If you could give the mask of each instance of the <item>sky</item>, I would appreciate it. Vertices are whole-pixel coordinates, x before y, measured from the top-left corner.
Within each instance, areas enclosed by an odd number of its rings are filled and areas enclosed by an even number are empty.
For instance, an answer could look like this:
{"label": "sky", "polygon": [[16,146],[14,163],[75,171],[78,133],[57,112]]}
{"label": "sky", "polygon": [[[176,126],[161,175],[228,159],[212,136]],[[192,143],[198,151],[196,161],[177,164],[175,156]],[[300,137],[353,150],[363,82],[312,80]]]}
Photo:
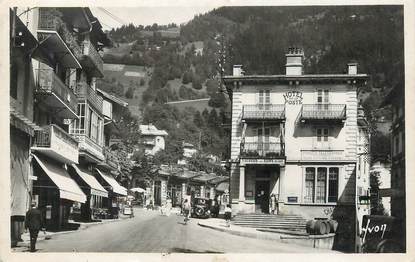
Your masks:
{"label": "sky", "polygon": [[161,25],[165,25],[172,23],[181,24],[189,21],[196,15],[205,13],[215,8],[215,6],[172,6],[152,7],[145,6],[147,7],[107,7],[103,8],[99,7],[92,7],[91,10],[96,17],[98,18],[102,25],[104,30],[108,30],[119,27],[123,24],[132,23],[136,25],[151,25],[155,23]]}

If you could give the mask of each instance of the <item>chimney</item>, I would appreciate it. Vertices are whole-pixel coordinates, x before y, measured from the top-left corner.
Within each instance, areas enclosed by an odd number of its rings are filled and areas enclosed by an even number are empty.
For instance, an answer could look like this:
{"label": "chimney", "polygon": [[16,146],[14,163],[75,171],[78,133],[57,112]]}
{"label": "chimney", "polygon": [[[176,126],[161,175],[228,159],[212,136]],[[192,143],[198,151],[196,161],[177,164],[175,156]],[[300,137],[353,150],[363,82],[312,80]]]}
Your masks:
{"label": "chimney", "polygon": [[240,76],[244,75],[244,72],[242,68],[242,65],[233,65],[233,76]]}
{"label": "chimney", "polygon": [[292,47],[288,49],[288,53],[286,55],[287,60],[286,67],[286,75],[302,75],[303,73],[303,66],[302,62],[304,57],[304,53],[302,48],[294,47]]}
{"label": "chimney", "polygon": [[358,63],[356,62],[351,62],[347,64],[348,68],[348,74],[351,75],[356,75],[357,73],[357,69]]}

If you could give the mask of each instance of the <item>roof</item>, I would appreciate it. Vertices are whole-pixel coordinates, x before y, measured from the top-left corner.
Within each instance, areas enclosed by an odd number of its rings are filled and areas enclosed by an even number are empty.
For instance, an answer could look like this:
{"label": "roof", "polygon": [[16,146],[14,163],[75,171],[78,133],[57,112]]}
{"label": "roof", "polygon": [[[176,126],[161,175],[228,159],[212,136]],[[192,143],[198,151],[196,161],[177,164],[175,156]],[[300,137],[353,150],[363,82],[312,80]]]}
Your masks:
{"label": "roof", "polygon": [[209,181],[210,183],[214,184],[218,184],[222,182],[228,181],[229,179],[229,177],[225,176],[217,176],[217,177]]}
{"label": "roof", "polygon": [[227,182],[224,182],[220,183],[220,184],[216,186],[216,190],[219,191],[226,192],[224,191],[229,190],[229,183]]}
{"label": "roof", "polygon": [[340,79],[344,80],[357,79],[364,79],[368,78],[368,74],[306,74],[302,75],[252,75],[230,76],[224,76],[223,79],[225,82],[229,82],[237,80],[243,81],[246,80],[275,80],[311,80]]}
{"label": "roof", "polygon": [[104,98],[111,100],[111,101],[120,105],[124,107],[127,107],[128,105],[129,104],[118,97],[114,95],[108,93],[102,90],[97,88],[96,91],[101,94]]}
{"label": "roof", "polygon": [[216,175],[211,173],[209,174],[203,173],[199,173],[200,175],[196,177],[192,178],[192,180],[197,181],[203,182],[207,182],[217,177]]}
{"label": "roof", "polygon": [[165,130],[161,130],[157,129],[154,125],[150,124],[148,125],[140,125],[139,127],[141,135],[145,135],[162,136],[167,136],[168,134]]}
{"label": "roof", "polygon": [[193,178],[200,175],[201,174],[195,171],[185,170],[181,171],[183,172],[176,173],[178,174],[176,176],[180,178],[184,178],[186,179]]}

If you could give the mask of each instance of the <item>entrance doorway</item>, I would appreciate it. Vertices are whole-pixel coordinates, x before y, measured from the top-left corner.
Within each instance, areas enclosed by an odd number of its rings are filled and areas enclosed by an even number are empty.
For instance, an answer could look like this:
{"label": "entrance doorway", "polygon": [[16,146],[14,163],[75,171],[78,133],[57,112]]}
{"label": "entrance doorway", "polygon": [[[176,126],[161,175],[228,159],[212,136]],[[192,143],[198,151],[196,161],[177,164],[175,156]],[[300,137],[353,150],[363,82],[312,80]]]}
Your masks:
{"label": "entrance doorway", "polygon": [[268,180],[256,180],[255,185],[255,212],[258,213],[263,213],[268,214],[269,212],[269,197],[270,181]]}

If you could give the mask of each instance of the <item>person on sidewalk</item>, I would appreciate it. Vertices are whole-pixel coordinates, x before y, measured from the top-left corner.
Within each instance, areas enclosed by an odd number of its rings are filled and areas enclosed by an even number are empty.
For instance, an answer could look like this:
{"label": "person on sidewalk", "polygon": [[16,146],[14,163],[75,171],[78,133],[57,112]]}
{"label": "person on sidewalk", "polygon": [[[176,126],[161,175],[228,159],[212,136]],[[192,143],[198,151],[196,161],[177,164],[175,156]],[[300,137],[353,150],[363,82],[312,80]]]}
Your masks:
{"label": "person on sidewalk", "polygon": [[29,229],[30,235],[30,252],[35,252],[36,248],[35,247],[39,231],[41,229],[42,229],[46,235],[46,233],[44,228],[42,215],[40,210],[36,207],[36,202],[32,202],[31,205],[31,209],[26,213],[25,226],[26,230]]}
{"label": "person on sidewalk", "polygon": [[273,194],[271,194],[269,204],[270,202],[270,208],[271,214],[275,214],[275,211],[277,207],[276,198],[277,197]]}
{"label": "person on sidewalk", "polygon": [[184,219],[184,224],[187,224],[187,220],[188,221],[190,216],[191,206],[190,201],[187,199],[185,199],[183,203]]}
{"label": "person on sidewalk", "polygon": [[230,222],[232,215],[232,210],[230,204],[228,204],[225,209],[224,211],[225,213],[226,226],[229,227],[230,227]]}

